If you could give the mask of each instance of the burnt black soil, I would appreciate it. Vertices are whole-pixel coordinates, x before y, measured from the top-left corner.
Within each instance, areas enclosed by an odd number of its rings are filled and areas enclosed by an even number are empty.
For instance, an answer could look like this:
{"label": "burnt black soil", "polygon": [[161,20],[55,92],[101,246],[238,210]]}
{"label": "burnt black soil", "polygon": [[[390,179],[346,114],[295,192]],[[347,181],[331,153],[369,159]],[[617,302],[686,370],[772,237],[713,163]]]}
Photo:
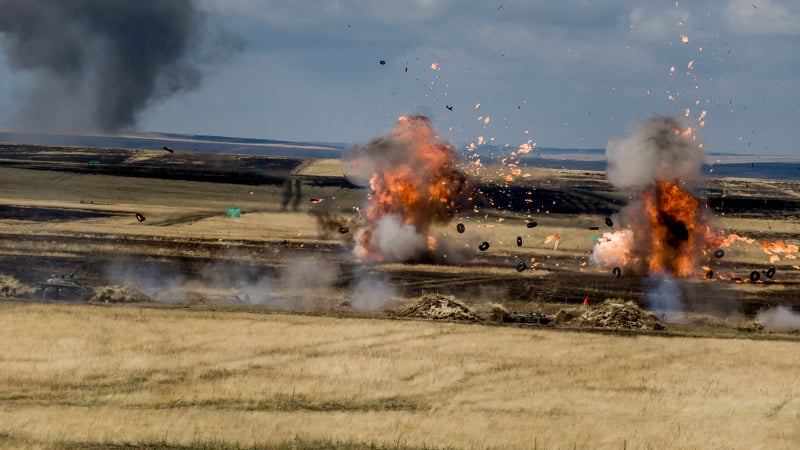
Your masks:
{"label": "burnt black soil", "polygon": [[[221,263],[242,279],[227,282],[254,282],[265,277],[275,277],[283,264],[313,252],[338,265],[340,276],[335,287],[346,288],[361,279],[365,270],[377,271],[388,278],[403,296],[416,297],[430,291],[476,299],[487,298],[487,292],[514,302],[580,303],[588,295],[591,303],[610,297],[633,301],[645,306],[649,280],[641,278],[587,270],[577,276],[574,268],[586,257],[555,257],[537,268],[541,276],[531,276],[517,271],[518,258],[482,253],[481,257],[457,264],[466,268],[492,267],[492,274],[477,271],[419,270],[412,265],[384,272],[377,266],[365,269],[352,264],[347,247],[335,243],[306,246],[297,242],[240,241],[234,244],[194,239],[167,239],[155,236],[134,237],[105,234],[72,236],[38,236],[0,235],[0,244],[13,241],[15,248],[28,249],[0,255],[2,271],[30,284],[41,282],[53,273],[74,274],[93,287],[119,282],[120,272],[130,272],[154,287],[176,278],[204,280]],[[304,160],[296,158],[179,153],[147,154],[145,159],[136,150],[0,145],[0,166],[32,169],[241,184],[282,184]],[[487,214],[514,212],[531,213],[612,215],[624,206],[624,197],[612,189],[599,174],[576,179],[553,180],[553,184],[539,182],[542,187],[507,186],[491,183],[474,185],[475,201]],[[780,272],[773,280],[765,277],[743,290],[732,289],[737,282],[717,280],[689,280],[679,283],[686,310],[704,312],[740,312],[751,315],[763,307],[781,304],[800,309],[800,280],[784,280]],[[706,199],[709,206],[731,215],[760,217],[798,215],[800,200],[780,197],[779,192],[758,196],[749,191],[739,197],[732,190],[721,196],[716,191]],[[3,206],[0,210],[0,219],[40,221],[88,219],[126,213],[43,207]],[[301,181],[308,184],[354,188],[344,177],[307,177]],[[767,288],[780,286],[780,298],[774,298]],[[740,282],[747,283],[748,267]],[[506,270],[508,274],[497,274],[497,269]],[[54,243],[58,251],[48,251]],[[96,251],[97,247],[115,250]],[[724,258],[718,264],[728,264]]]}

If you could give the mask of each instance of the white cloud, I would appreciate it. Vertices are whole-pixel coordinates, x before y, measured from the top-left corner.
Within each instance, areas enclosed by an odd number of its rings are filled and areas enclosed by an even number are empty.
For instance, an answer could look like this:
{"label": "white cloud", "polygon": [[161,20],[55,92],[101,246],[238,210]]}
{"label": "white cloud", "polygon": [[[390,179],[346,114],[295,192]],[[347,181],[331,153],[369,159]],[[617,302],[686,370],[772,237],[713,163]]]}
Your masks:
{"label": "white cloud", "polygon": [[789,0],[785,2],[769,0],[731,0],[724,9],[724,18],[733,32],[751,35],[776,35],[795,36],[800,35],[800,7],[796,0]]}

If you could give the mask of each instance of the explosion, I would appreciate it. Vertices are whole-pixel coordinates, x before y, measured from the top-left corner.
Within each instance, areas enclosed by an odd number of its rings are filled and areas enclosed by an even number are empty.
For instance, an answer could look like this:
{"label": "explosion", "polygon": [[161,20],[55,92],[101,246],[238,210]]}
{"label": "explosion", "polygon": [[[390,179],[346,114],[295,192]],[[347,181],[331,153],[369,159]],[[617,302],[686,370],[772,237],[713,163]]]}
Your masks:
{"label": "explosion", "polygon": [[375,139],[362,147],[353,149],[348,165],[348,177],[356,182],[368,182],[371,191],[363,214],[368,224],[357,232],[354,253],[358,258],[371,261],[409,261],[431,253],[436,247],[436,239],[428,233],[432,224],[446,224],[460,208],[462,197],[466,189],[466,175],[457,165],[457,154],[454,148],[440,140],[427,117],[423,116],[403,116],[398,119],[397,127],[389,135]]}
{"label": "explosion", "polygon": [[691,276],[696,272],[700,255],[712,243],[706,238],[713,234],[700,217],[699,202],[682,187],[698,174],[703,160],[702,148],[691,128],[674,117],[656,116],[632,126],[628,137],[610,141],[607,148],[609,181],[619,188],[636,188],[639,192],[638,197],[623,210],[623,222],[627,228],[611,233],[605,233],[593,249],[592,260],[601,267],[619,267],[635,274],[665,274],[681,277]]}

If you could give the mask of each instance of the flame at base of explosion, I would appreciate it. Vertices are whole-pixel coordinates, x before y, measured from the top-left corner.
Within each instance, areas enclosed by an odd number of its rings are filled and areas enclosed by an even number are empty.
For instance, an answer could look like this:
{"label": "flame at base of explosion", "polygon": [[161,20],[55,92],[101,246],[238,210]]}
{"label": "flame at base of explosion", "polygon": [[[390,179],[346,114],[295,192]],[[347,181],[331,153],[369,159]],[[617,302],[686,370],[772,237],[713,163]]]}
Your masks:
{"label": "flame at base of explosion", "polygon": [[433,252],[436,247],[436,240],[429,233],[432,224],[446,224],[460,208],[466,189],[466,174],[459,168],[456,149],[440,140],[427,117],[421,116],[404,116],[399,118],[396,129],[388,135],[374,140],[362,147],[353,149],[349,157],[348,176],[356,181],[368,180],[371,191],[365,210],[367,225],[356,234],[355,255],[361,259],[373,261],[408,261]]}

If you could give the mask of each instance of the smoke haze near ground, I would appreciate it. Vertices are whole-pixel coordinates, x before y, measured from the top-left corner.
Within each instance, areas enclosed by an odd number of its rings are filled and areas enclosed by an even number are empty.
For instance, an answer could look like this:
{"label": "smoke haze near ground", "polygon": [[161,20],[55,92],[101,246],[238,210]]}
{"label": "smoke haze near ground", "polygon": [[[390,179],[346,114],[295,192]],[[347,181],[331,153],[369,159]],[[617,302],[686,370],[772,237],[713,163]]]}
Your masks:
{"label": "smoke haze near ground", "polygon": [[794,311],[789,307],[782,305],[760,311],[757,315],[757,321],[763,325],[766,331],[779,332],[800,331],[800,313]]}
{"label": "smoke haze near ground", "polygon": [[115,2],[100,0],[61,1],[57,0],[0,0],[0,34],[8,63],[12,70],[34,72],[35,79],[22,110],[26,126],[32,128],[83,127],[112,132],[135,126],[138,118],[147,107],[169,96],[194,89],[200,84],[206,66],[219,60],[223,54],[240,49],[241,43],[221,29],[212,29],[207,16],[192,0],[149,0],[133,2]]}

